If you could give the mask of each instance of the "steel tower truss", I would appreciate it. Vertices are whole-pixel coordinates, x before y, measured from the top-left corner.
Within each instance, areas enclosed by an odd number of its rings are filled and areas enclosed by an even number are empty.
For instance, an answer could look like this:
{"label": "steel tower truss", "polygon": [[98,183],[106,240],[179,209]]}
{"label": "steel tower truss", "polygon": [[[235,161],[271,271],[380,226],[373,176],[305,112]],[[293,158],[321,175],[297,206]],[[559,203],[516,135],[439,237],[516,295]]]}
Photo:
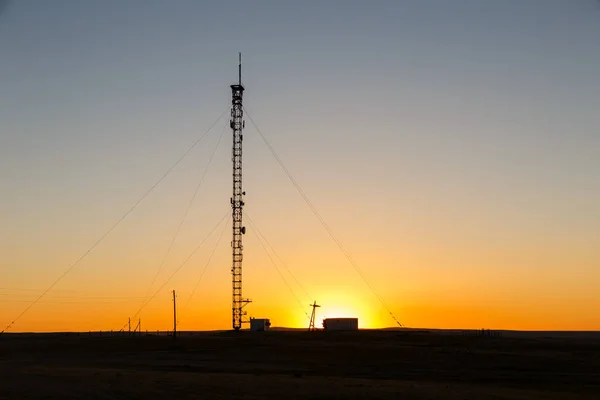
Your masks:
{"label": "steel tower truss", "polygon": [[238,84],[231,85],[232,95],[232,102],[230,126],[233,132],[232,160],[233,166],[233,193],[230,200],[232,209],[232,270],[232,325],[234,330],[239,330],[244,322],[248,322],[243,319],[246,314],[243,308],[250,300],[242,298],[242,274],[243,248],[242,237],[245,232],[242,219],[242,212],[244,204],[243,198],[245,194],[242,185],[242,146],[243,136],[242,131],[244,127],[243,114],[243,106],[242,102],[244,89],[241,82],[241,52],[239,58],[239,77]]}

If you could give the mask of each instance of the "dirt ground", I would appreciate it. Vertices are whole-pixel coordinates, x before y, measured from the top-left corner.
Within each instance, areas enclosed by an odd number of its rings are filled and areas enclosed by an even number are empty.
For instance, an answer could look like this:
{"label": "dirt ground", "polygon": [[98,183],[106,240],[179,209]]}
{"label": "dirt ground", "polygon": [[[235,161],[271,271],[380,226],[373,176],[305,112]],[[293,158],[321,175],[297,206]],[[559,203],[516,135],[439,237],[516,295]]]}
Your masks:
{"label": "dirt ground", "polygon": [[580,339],[513,339],[497,337],[467,337],[436,334],[362,331],[351,333],[267,332],[260,333],[242,332],[208,333],[185,337],[90,337],[73,335],[60,337],[7,335],[0,337],[0,399],[279,399],[448,399],[598,399],[600,395],[600,341]]}

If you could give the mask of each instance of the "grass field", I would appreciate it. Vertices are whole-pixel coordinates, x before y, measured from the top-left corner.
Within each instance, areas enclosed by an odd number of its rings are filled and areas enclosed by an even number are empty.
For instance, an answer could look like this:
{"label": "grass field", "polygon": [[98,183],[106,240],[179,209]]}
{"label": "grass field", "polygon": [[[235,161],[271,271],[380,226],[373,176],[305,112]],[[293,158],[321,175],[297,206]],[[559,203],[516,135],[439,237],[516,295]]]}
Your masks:
{"label": "grass field", "polygon": [[231,399],[427,399],[598,399],[600,395],[600,339],[547,339],[457,336],[437,334],[364,331],[349,333],[273,332],[262,333],[240,332],[203,333],[196,336],[166,337],[105,337],[28,335],[7,335],[0,337],[0,399]]}

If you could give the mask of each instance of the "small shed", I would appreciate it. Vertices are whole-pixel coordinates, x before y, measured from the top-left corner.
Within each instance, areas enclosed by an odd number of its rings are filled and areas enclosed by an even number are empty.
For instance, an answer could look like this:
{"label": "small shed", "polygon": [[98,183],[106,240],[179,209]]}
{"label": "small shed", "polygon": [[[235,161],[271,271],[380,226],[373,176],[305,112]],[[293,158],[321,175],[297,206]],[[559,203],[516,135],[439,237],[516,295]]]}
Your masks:
{"label": "small shed", "polygon": [[327,318],[323,320],[323,327],[325,331],[353,331],[358,330],[358,318]]}
{"label": "small shed", "polygon": [[270,320],[267,318],[250,318],[250,330],[253,331],[267,331],[271,325]]}

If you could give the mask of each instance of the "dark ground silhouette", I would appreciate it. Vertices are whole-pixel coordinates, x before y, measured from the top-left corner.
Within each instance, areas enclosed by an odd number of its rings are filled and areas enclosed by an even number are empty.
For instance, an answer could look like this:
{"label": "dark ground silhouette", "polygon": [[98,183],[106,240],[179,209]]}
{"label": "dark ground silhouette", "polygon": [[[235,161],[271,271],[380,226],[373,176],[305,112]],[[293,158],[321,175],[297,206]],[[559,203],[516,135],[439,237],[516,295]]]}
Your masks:
{"label": "dark ground silhouette", "polygon": [[196,336],[181,336],[175,341],[170,337],[106,337],[29,335],[13,335],[0,337],[0,399],[59,398],[94,399],[168,398],[187,399],[265,399],[269,398],[302,399],[528,399],[597,399],[600,392],[600,340],[564,338],[512,338],[448,335],[413,332],[358,331],[345,333],[305,332],[239,332],[203,333]]}

